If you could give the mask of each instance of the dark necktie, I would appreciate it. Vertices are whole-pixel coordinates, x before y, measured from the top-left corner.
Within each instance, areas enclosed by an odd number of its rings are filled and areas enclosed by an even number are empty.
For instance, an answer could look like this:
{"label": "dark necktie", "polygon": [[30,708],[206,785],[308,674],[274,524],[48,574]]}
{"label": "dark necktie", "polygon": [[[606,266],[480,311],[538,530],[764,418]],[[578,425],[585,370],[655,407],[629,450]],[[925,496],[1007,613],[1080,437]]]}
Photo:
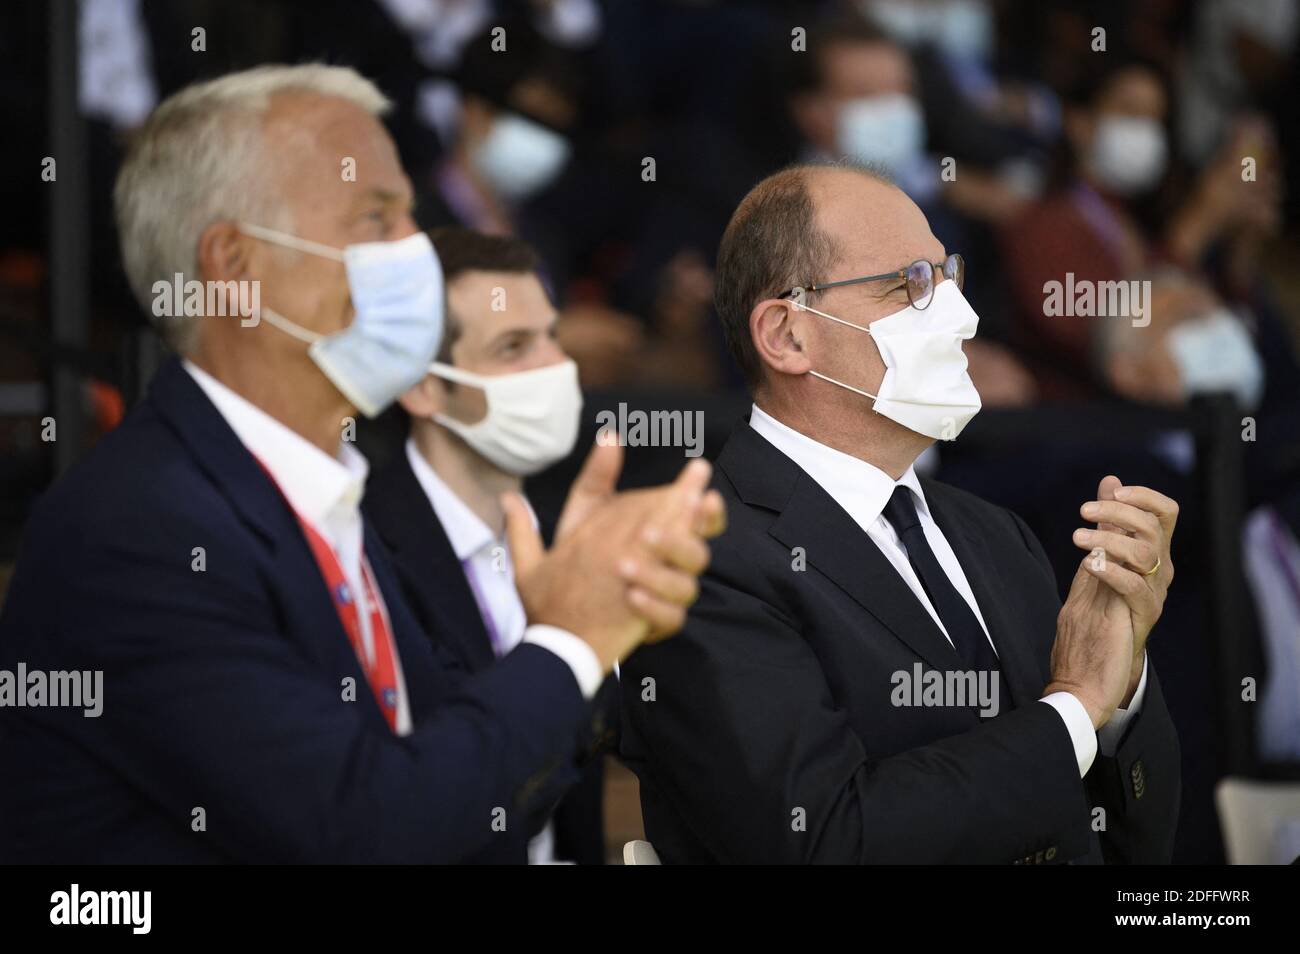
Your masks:
{"label": "dark necktie", "polygon": [[959,656],[972,671],[998,671],[1000,667],[997,656],[972,609],[950,580],[930,547],[920,522],[910,489],[902,485],[897,484],[883,514],[898,535],[930,601],[943,624]]}

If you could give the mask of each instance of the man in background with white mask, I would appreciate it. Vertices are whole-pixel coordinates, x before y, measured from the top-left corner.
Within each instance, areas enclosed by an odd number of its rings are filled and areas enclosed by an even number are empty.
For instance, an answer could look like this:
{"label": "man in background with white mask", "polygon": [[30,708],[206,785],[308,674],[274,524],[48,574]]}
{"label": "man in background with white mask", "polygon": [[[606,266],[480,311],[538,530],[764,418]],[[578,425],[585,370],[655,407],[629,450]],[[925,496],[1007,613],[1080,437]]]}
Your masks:
{"label": "man in background with white mask", "polygon": [[964,264],[936,241],[917,206],[893,185],[857,168],[795,166],[757,184],[735,212],[719,249],[717,306],[733,353],[747,378],[756,402],[718,457],[716,485],[729,505],[730,528],[720,539],[683,633],[676,642],[639,650],[623,666],[623,756],[638,774],[647,836],[666,862],[1015,863],[1169,861],[1180,797],[1178,741],[1144,647],[1173,574],[1168,550],[1178,506],[1156,491],[1104,477],[1074,536],[1085,556],[1063,608],[1042,548],[1018,516],[914,473],[913,462],[936,439],[955,439],[981,406],[961,353],[979,321],[961,294]]}
{"label": "man in background with white mask", "polygon": [[1181,407],[1198,394],[1231,393],[1244,414],[1258,410],[1265,386],[1264,367],[1250,331],[1240,317],[1223,302],[1206,282],[1169,266],[1151,273],[1150,298],[1146,311],[1149,321],[1136,322],[1124,317],[1093,318],[1094,358],[1098,375],[1112,391],[1132,401]]}
{"label": "man in background with white mask", "polygon": [[[1263,363],[1255,339],[1243,320],[1202,281],[1170,267],[1151,274],[1150,325],[1141,327],[1122,319],[1096,319],[1094,355],[1096,372],[1114,393],[1134,402],[1182,407],[1197,396],[1218,393],[1232,395],[1242,414],[1259,415],[1266,383]],[[1262,489],[1251,494],[1252,507],[1242,530],[1243,565],[1252,592],[1269,674],[1261,689],[1256,725],[1261,751],[1279,761],[1300,756],[1300,696],[1295,691],[1300,673],[1300,652],[1294,635],[1300,630],[1300,544],[1284,516],[1285,502],[1277,487],[1261,481]],[[1195,479],[1195,444],[1189,432],[1170,432],[1151,444],[1150,452],[1190,483]],[[1194,660],[1196,649],[1190,646],[1186,658]],[[1203,745],[1210,747],[1213,741],[1207,732]]]}
{"label": "man in background with white mask", "polygon": [[[431,194],[421,197],[420,221],[430,225],[457,224],[493,234],[517,234],[527,205],[557,183],[573,162],[573,126],[578,115],[578,82],[570,56],[522,25],[502,28],[485,27],[467,43],[454,76],[455,96],[440,105],[439,131],[446,144],[446,157],[434,171]],[[503,55],[496,29],[504,29],[509,37],[508,53]]]}
{"label": "man in background with white mask", "polygon": [[[512,571],[501,495],[522,493],[523,479],[570,454],[577,438],[582,404],[576,369],[555,340],[556,312],[539,278],[537,253],[521,240],[450,227],[431,233],[449,289],[446,332],[430,372],[400,399],[411,418],[410,435],[401,453],[369,483],[364,508],[390,551],[403,591],[427,635],[472,674],[489,668],[518,645],[526,632],[526,615]],[[600,762],[595,758],[578,786],[563,798],[556,819],[527,844],[527,860],[536,863],[562,859],[603,864]],[[515,840],[518,860],[523,861],[527,830],[522,825]],[[604,707],[596,704],[603,734]]]}
{"label": "man in background with white mask", "polygon": [[[1282,187],[1274,140],[1267,125],[1246,116],[1218,158],[1180,186],[1167,213],[1153,220],[1142,212],[1142,202],[1159,190],[1170,172],[1171,156],[1165,131],[1170,106],[1165,74],[1138,58],[1109,56],[1064,95],[1064,157],[1055,186],[1001,233],[1002,255],[1023,351],[1031,360],[1045,396],[1059,400],[1086,396],[1094,392],[1090,356],[1092,322],[1067,319],[1043,307],[1045,284],[1070,280],[1077,287],[1126,279],[1164,262],[1211,280],[1221,294],[1261,310],[1261,298],[1250,291],[1258,283],[1261,241],[1278,230]],[[1242,155],[1258,158],[1258,179],[1242,176]]]}
{"label": "man in background with white mask", "polygon": [[[680,624],[721,519],[720,502],[704,492],[708,466],[689,467],[675,485],[641,494],[612,494],[619,461],[599,447],[566,507],[555,545],[546,552],[519,497],[505,503],[512,555],[528,626],[519,645],[489,673],[467,677],[433,648],[407,606],[381,544],[359,511],[369,465],[351,443],[358,413],[375,416],[424,376],[442,338],[443,277],[435,253],[411,217],[413,189],[380,118],[389,104],[378,88],[348,68],[312,65],[260,67],[188,86],[160,104],[138,131],[118,177],[115,200],[125,264],[133,289],[177,354],[160,367],[139,407],[46,495],[34,512],[0,622],[0,668],[102,672],[105,699],[97,719],[66,707],[0,708],[0,862],[369,862],[442,863],[490,860],[577,776],[580,737],[591,730],[591,700],[616,662],[642,640],[670,635]],[[157,311],[149,305],[179,275],[208,287],[200,314]],[[260,322],[234,309],[246,282],[260,287]]]}
{"label": "man in background with white mask", "polygon": [[909,52],[881,30],[855,17],[816,26],[809,36],[808,62],[799,61],[808,74],[792,76],[788,102],[791,119],[805,142],[806,159],[846,158],[859,163],[870,163],[884,168],[920,204],[935,200],[940,184],[926,153],[926,126]]}

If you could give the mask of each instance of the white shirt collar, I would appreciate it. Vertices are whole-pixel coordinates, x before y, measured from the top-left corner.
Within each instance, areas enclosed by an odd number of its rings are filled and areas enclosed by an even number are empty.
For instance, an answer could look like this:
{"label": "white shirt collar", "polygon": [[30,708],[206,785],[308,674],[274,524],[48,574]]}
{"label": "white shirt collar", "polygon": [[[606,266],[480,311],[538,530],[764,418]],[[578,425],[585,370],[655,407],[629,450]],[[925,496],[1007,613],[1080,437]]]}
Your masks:
{"label": "white shirt collar", "polygon": [[447,535],[457,559],[464,561],[498,542],[487,525],[442,479],[424,458],[412,437],[407,439],[405,451],[415,476],[423,489]]}
{"label": "white shirt collar", "polygon": [[881,515],[896,486],[904,485],[913,491],[919,512],[928,512],[928,505],[912,465],[897,482],[873,465],[823,444],[777,420],[754,404],[751,411],[750,426],[761,436],[792,460],[830,495],[854,520],[864,531],[869,529]]}
{"label": "white shirt collar", "polygon": [[358,511],[368,473],[368,462],[352,444],[341,440],[337,457],[332,457],[191,362],[187,360],[182,363],[245,446],[268,470],[293,508],[316,527],[323,528],[335,517],[350,515]]}

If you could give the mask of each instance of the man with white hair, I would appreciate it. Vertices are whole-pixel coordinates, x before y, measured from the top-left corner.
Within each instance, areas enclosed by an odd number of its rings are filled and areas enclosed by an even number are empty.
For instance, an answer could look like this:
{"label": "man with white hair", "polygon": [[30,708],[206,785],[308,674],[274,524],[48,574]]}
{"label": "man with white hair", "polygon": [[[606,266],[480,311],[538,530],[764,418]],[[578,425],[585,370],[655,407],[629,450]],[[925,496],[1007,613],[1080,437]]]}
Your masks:
{"label": "man with white hair", "polygon": [[[386,558],[358,511],[368,464],[350,443],[357,410],[372,417],[425,374],[440,340],[444,295],[437,255],[411,219],[412,188],[378,118],[387,102],[375,87],[348,68],[267,66],[191,86],[160,105],[141,128],[120,173],[115,196],[126,268],[133,287],[178,355],[160,370],[140,407],[38,505],[0,622],[0,670],[102,672],[102,714],[50,706],[31,683],[0,703],[0,861],[61,862],[323,861],[424,862],[481,861],[575,777],[591,695],[619,657],[678,628],[723,517],[719,498],[704,492],[708,467],[689,467],[674,486],[615,496],[618,450],[598,447],[567,504],[554,548],[544,552],[521,499],[506,500],[507,533],[529,625],[522,643],[488,672],[467,679],[436,655],[404,602]],[[182,278],[206,292],[177,303],[166,288]]]}

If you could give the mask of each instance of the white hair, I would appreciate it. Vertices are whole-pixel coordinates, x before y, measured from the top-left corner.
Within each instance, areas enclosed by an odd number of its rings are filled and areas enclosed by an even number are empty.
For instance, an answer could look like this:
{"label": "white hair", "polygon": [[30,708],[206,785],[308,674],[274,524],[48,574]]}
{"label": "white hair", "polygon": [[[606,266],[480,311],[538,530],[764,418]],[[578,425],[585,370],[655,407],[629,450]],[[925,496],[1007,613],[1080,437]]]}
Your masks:
{"label": "white hair", "polygon": [[[374,84],[350,68],[320,64],[262,66],[186,86],[156,107],[134,137],[115,184],[114,201],[125,270],[135,297],[152,317],[153,285],[159,281],[171,282],[177,272],[187,280],[198,277],[197,245],[206,227],[222,219],[244,220],[291,232],[286,209],[267,174],[270,156],[263,143],[263,120],[274,96],[298,91],[348,100],[376,117],[386,114],[392,104]],[[181,316],[154,318],[163,337],[182,355],[193,346],[196,323]]]}

